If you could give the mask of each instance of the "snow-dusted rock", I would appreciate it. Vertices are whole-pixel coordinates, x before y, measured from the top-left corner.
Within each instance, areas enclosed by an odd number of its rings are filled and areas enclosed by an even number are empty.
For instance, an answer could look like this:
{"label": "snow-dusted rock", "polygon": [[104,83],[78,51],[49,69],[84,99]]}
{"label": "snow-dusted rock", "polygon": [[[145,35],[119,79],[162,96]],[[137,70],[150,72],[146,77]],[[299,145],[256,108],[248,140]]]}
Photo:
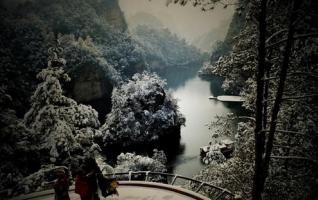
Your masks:
{"label": "snow-dusted rock", "polygon": [[164,90],[165,86],[165,82],[163,81],[155,74],[144,73],[134,75],[132,80],[118,88],[114,89],[112,97],[112,103],[113,107],[111,113],[107,114],[107,119],[101,130],[103,133],[103,141],[105,145],[119,145],[124,147],[129,147],[130,145],[143,144],[147,142],[156,141],[162,136],[169,133],[168,129],[175,127],[180,127],[184,122],[182,115],[178,112],[178,108],[175,100]]}

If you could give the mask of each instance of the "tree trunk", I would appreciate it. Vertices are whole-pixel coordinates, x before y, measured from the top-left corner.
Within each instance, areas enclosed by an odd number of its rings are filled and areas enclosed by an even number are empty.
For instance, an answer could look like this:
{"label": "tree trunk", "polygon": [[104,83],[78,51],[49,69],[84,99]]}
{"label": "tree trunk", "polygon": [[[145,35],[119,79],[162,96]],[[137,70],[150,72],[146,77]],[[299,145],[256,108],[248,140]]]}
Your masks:
{"label": "tree trunk", "polygon": [[[271,63],[265,63],[266,78],[264,84],[264,96],[263,103],[264,101],[263,110],[263,129],[265,130],[267,127],[268,109],[268,98],[269,94],[270,80],[267,79],[269,76],[270,78]],[[271,54],[271,53],[270,53],[269,58],[270,60]]]}
{"label": "tree trunk", "polygon": [[263,108],[264,86],[264,75],[265,63],[266,51],[265,47],[266,35],[266,20],[267,0],[262,0],[261,3],[259,19],[259,31],[258,54],[257,77],[257,86],[256,109],[256,124],[254,132],[255,142],[255,169],[253,180],[253,188],[252,192],[253,200],[261,200],[262,186],[261,182],[262,178],[262,157],[264,150],[265,133],[262,131],[263,125],[262,127],[263,121]]}
{"label": "tree trunk", "polygon": [[284,90],[287,73],[289,64],[289,60],[293,43],[293,38],[295,30],[295,26],[294,23],[296,19],[296,10],[298,9],[300,0],[296,0],[292,2],[292,11],[288,31],[287,41],[286,44],[285,49],[281,71],[279,77],[279,83],[274,104],[272,111],[270,126],[270,127],[266,148],[265,156],[263,166],[263,175],[261,183],[262,183],[262,190],[264,187],[265,183],[267,175],[268,175],[269,163],[272,150],[274,138],[274,136],[276,129],[278,114],[280,107]]}

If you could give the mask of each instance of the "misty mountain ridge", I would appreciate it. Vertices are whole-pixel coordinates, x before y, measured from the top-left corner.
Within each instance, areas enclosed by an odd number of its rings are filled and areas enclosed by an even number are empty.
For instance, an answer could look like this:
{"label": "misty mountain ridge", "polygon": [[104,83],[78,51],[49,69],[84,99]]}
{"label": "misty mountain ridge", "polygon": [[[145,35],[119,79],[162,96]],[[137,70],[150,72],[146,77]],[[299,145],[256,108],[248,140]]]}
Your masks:
{"label": "misty mountain ridge", "polygon": [[195,63],[200,63],[202,59],[202,56],[199,50],[193,45],[189,45],[185,39],[180,38],[177,34],[173,33],[167,28],[153,28],[150,26],[144,25],[140,25],[131,31],[131,32],[135,40],[140,43],[140,44],[147,53],[146,55],[146,60],[149,64],[150,68],[155,70],[158,69],[162,69],[167,67],[188,66]]}
{"label": "misty mountain ridge", "polygon": [[204,52],[209,52],[210,54],[212,47],[213,49],[214,44],[218,41],[223,41],[225,37],[225,35],[217,28],[212,28],[210,31],[204,34],[199,37],[195,38],[191,44],[195,46],[200,49],[200,50]]}

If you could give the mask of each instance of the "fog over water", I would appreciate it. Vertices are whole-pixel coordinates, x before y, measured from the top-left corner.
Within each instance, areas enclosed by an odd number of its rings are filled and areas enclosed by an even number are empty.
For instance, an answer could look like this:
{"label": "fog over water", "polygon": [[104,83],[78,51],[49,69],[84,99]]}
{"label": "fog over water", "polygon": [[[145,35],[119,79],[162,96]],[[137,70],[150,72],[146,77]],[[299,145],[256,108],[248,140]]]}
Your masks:
{"label": "fog over water", "polygon": [[195,39],[212,30],[217,31],[220,36],[219,40],[222,39],[225,35],[235,8],[231,6],[225,9],[223,7],[217,6],[214,10],[210,11],[203,12],[199,7],[194,7],[190,4],[185,6],[181,6],[177,4],[170,4],[167,8],[166,4],[166,0],[119,0],[120,7],[123,11],[127,21],[128,25],[131,23],[130,18],[136,14],[140,12],[144,12],[149,13],[159,19],[165,27],[169,28],[173,32],[179,35],[184,38],[189,42],[191,42]]}

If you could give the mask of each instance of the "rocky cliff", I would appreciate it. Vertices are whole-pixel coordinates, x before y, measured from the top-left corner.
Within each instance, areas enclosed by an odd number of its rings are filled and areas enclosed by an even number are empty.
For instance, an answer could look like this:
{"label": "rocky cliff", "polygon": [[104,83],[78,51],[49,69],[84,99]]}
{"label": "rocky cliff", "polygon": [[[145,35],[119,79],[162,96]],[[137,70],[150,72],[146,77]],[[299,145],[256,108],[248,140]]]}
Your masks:
{"label": "rocky cliff", "polygon": [[123,13],[120,8],[118,2],[118,0],[104,0],[105,7],[105,11],[101,10],[102,15],[103,15],[109,24],[122,31],[126,30],[127,28],[127,26]]}
{"label": "rocky cliff", "polygon": [[234,44],[234,37],[238,35],[243,28],[244,27],[245,19],[245,10],[243,9],[244,10],[239,10],[235,11],[228,30],[226,35],[223,41],[216,44],[214,49],[212,50],[212,54],[210,58],[211,64],[212,64],[218,60],[220,56],[228,55],[232,49]]}
{"label": "rocky cliff", "polygon": [[[13,97],[12,109],[16,110],[19,117],[23,116],[25,112],[29,107],[29,101],[31,94],[35,89],[37,83],[36,74],[45,67],[48,57],[48,49],[56,44],[56,39],[59,34],[66,35],[71,35],[76,39],[72,43],[73,51],[65,58],[69,67],[76,68],[76,74],[72,71],[68,72],[72,79],[72,87],[68,89],[67,93],[79,102],[89,104],[98,100],[103,101],[105,107],[106,97],[110,98],[111,92],[113,85],[109,72],[101,73],[99,68],[95,66],[100,66],[100,60],[103,60],[113,66],[119,60],[124,60],[131,52],[120,53],[124,46],[130,47],[131,41],[126,41],[127,36],[124,33],[127,27],[124,17],[117,0],[52,0],[48,1],[44,0],[16,0],[12,1],[8,0],[4,0],[0,2],[0,27],[1,31],[0,38],[1,42],[0,49],[7,53],[0,56],[0,64],[5,67],[0,69],[0,84],[5,86],[9,95]],[[91,44],[87,45],[84,40],[88,37],[91,38]],[[107,49],[99,52],[99,47],[106,47]],[[97,78],[94,82],[86,80],[91,80]],[[132,52],[134,48],[129,48]],[[112,61],[115,56],[116,60]],[[121,69],[114,69],[118,71]]]}

